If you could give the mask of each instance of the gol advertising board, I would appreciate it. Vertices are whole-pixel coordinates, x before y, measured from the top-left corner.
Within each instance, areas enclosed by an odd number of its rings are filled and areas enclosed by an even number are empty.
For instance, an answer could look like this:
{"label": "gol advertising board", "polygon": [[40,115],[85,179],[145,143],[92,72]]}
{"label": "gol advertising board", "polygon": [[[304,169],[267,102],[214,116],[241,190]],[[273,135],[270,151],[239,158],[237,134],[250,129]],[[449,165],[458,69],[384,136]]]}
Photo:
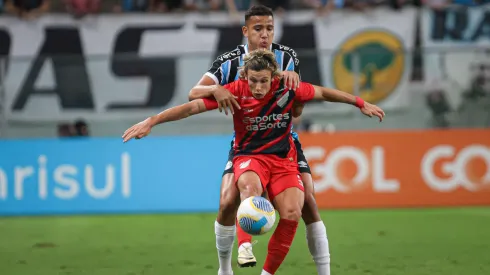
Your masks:
{"label": "gol advertising board", "polygon": [[301,134],[301,139],[305,154],[310,164],[314,178],[318,205],[322,208],[404,207],[447,206],[490,205],[490,129],[479,130],[467,130],[402,131],[394,132],[347,132],[331,134]]}

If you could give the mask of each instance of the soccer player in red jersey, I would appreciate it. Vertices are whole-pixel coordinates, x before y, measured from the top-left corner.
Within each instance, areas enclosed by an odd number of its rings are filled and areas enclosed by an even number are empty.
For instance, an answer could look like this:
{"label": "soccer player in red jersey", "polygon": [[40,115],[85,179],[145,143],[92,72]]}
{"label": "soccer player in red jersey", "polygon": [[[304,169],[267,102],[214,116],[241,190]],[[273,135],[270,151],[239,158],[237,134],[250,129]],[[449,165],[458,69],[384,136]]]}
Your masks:
{"label": "soccer player in red jersey", "polygon": [[[266,190],[281,218],[269,242],[267,256],[261,275],[271,275],[275,273],[287,255],[294,238],[304,203],[303,185],[298,169],[296,148],[291,134],[292,108],[294,101],[305,102],[313,99],[345,103],[357,106],[362,113],[370,117],[377,116],[381,121],[385,114],[380,108],[347,93],[302,82],[296,90],[288,89],[279,77],[278,65],[272,52],[263,49],[250,52],[244,60],[244,65],[240,73],[242,79],[223,86],[235,96],[240,108],[234,112],[233,118],[236,136],[234,146],[235,156],[233,160],[235,179],[242,200],[251,196],[259,196]],[[197,114],[218,108],[218,104],[213,98],[198,99],[164,111],[137,124],[125,131],[122,138],[126,142],[133,138],[142,138],[148,135],[153,127],[159,124],[182,119]],[[218,87],[197,85],[193,89],[210,92]],[[219,269],[218,275],[233,275],[232,270],[223,270]],[[220,259],[220,267],[229,266],[222,263]],[[231,268],[231,257],[228,257],[229,264]]]}

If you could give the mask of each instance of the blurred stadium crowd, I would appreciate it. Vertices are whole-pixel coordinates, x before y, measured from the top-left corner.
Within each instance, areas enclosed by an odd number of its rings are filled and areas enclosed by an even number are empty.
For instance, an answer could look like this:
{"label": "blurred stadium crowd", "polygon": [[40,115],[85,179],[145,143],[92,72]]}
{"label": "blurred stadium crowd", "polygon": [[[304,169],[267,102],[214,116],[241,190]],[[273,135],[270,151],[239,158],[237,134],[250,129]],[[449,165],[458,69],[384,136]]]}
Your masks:
{"label": "blurred stadium crowd", "polygon": [[252,5],[258,3],[268,6],[280,13],[292,9],[296,10],[301,9],[316,9],[321,16],[326,15],[331,11],[335,9],[348,9],[354,11],[363,11],[380,6],[391,6],[394,10],[399,9],[409,5],[421,6],[425,5],[434,8],[442,8],[450,5],[473,6],[488,5],[490,0],[377,0],[102,0],[0,0],[0,12],[16,15],[27,19],[37,17],[47,12],[68,12],[78,16],[82,16],[87,14],[106,13],[152,12],[159,13],[176,12],[199,11],[203,12],[210,11],[227,11],[232,15],[247,9]]}

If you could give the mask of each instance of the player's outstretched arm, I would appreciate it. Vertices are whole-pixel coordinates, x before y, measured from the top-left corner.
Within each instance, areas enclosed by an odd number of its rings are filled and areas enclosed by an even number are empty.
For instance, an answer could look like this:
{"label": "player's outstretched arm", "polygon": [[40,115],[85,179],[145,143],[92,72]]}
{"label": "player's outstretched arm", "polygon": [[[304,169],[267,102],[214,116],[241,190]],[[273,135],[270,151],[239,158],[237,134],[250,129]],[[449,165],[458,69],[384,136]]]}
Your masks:
{"label": "player's outstretched arm", "polygon": [[355,106],[359,108],[363,114],[370,117],[375,116],[379,118],[381,122],[385,115],[384,111],[376,105],[366,102],[359,97],[350,94],[345,92],[334,89],[313,85],[314,89],[314,94],[313,99],[322,100],[332,102],[336,102],[350,104]]}
{"label": "player's outstretched arm", "polygon": [[[190,102],[196,99],[200,99],[207,98],[213,96],[213,91],[209,90],[207,90],[191,89],[188,96]],[[206,75],[203,75],[203,76],[197,84],[196,86],[210,86],[217,85],[217,83],[210,77]]]}
{"label": "player's outstretched arm", "polygon": [[174,107],[170,108],[154,116],[148,118],[134,125],[125,131],[122,137],[124,143],[134,138],[139,139],[145,137],[150,133],[152,128],[156,125],[172,121],[180,120],[188,117],[194,115],[211,110],[211,109],[206,106],[203,99],[199,99]]}

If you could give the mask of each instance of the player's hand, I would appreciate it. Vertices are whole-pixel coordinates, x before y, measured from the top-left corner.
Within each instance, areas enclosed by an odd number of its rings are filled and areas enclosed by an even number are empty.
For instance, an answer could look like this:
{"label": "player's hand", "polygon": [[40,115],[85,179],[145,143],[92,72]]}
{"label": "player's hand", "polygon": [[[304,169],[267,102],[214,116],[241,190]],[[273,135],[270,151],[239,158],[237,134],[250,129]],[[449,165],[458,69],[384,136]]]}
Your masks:
{"label": "player's hand", "polygon": [[123,142],[126,142],[134,138],[136,139],[140,139],[145,137],[150,134],[152,127],[149,119],[147,119],[134,125],[125,131],[122,137],[123,138]]}
{"label": "player's hand", "polygon": [[218,108],[221,113],[224,109],[226,115],[228,115],[228,109],[230,110],[231,114],[234,114],[235,109],[233,108],[241,109],[233,94],[222,86],[219,86],[213,94],[218,104]]}
{"label": "player's hand", "polygon": [[376,105],[368,103],[369,102],[364,102],[364,107],[360,109],[363,114],[367,116],[371,117],[375,116],[379,118],[380,122],[384,119],[385,115],[384,111]]}
{"label": "player's hand", "polygon": [[296,72],[292,71],[283,71],[281,75],[284,80],[284,84],[290,89],[295,90],[299,87],[300,83],[299,75]]}
{"label": "player's hand", "polygon": [[298,101],[294,101],[292,108],[292,113],[293,117],[297,118],[298,117],[301,115],[304,107],[304,103]]}

